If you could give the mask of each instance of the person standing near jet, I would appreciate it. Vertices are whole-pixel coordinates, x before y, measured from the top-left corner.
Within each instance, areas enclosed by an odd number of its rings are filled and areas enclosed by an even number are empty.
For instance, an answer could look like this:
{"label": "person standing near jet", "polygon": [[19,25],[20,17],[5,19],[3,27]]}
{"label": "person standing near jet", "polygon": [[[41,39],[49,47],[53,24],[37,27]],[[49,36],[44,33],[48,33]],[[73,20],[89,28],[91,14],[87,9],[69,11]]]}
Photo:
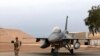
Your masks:
{"label": "person standing near jet", "polygon": [[17,41],[14,42],[13,40],[14,46],[14,50],[15,56],[20,56],[18,55],[19,53],[19,52],[21,45],[21,40],[20,42],[17,36],[15,39]]}

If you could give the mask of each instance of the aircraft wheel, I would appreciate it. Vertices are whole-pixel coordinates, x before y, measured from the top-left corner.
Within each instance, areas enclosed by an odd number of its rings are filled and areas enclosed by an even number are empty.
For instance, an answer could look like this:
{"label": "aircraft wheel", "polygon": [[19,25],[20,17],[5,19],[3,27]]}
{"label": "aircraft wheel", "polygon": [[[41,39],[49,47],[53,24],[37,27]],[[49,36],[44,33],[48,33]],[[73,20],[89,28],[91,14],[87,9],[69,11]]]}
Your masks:
{"label": "aircraft wheel", "polygon": [[58,52],[57,51],[56,53],[54,48],[51,49],[52,56],[58,56]]}
{"label": "aircraft wheel", "polygon": [[52,55],[54,56],[58,56],[58,52],[53,52]]}
{"label": "aircraft wheel", "polygon": [[51,54],[52,53],[56,50],[52,48],[51,50]]}
{"label": "aircraft wheel", "polygon": [[73,54],[74,53],[73,49],[70,49],[70,53]]}

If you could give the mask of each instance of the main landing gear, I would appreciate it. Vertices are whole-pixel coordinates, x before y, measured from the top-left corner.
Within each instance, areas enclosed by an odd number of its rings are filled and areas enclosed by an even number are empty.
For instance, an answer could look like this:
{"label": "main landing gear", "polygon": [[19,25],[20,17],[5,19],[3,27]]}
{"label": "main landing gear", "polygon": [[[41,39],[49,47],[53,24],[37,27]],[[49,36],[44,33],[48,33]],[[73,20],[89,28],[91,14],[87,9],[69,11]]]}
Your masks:
{"label": "main landing gear", "polygon": [[[52,48],[51,51],[52,56],[58,56],[58,50],[60,49],[56,48]],[[66,47],[69,51],[71,53],[69,54],[74,54],[74,50],[69,48],[69,49]]]}
{"label": "main landing gear", "polygon": [[[52,56],[58,56],[58,50],[53,48],[52,47],[51,52]],[[73,49],[69,49],[69,51],[71,54],[75,54],[74,53]]]}
{"label": "main landing gear", "polygon": [[74,54],[74,53],[73,49],[70,49],[70,53],[73,54]]}
{"label": "main landing gear", "polygon": [[51,53],[53,56],[58,56],[58,51],[61,47],[65,47],[70,53],[70,54],[74,54],[74,50],[73,46],[70,45],[72,44],[66,44],[65,46],[61,46],[60,44],[58,45],[56,45],[52,46]]}

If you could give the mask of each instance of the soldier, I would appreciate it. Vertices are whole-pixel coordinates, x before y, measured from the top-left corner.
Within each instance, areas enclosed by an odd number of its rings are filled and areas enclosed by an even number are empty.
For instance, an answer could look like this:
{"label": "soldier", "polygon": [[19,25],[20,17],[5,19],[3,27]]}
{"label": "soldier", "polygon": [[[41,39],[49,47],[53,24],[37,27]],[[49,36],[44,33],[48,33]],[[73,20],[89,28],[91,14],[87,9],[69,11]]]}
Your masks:
{"label": "soldier", "polygon": [[14,50],[15,56],[20,56],[18,55],[19,53],[20,48],[21,46],[21,41],[18,40],[18,37],[15,38],[16,41],[14,43]]}

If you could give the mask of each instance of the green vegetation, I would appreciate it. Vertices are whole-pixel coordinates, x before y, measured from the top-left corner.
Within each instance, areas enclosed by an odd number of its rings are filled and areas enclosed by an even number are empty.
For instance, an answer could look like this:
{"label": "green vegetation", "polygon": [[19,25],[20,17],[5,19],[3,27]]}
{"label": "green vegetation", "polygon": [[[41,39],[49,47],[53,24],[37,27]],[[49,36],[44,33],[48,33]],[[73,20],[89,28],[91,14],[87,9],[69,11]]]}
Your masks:
{"label": "green vegetation", "polygon": [[88,11],[89,15],[88,16],[84,21],[85,21],[85,25],[88,26],[90,33],[92,33],[94,36],[94,33],[100,32],[100,5],[98,6],[92,6],[91,10]]}

